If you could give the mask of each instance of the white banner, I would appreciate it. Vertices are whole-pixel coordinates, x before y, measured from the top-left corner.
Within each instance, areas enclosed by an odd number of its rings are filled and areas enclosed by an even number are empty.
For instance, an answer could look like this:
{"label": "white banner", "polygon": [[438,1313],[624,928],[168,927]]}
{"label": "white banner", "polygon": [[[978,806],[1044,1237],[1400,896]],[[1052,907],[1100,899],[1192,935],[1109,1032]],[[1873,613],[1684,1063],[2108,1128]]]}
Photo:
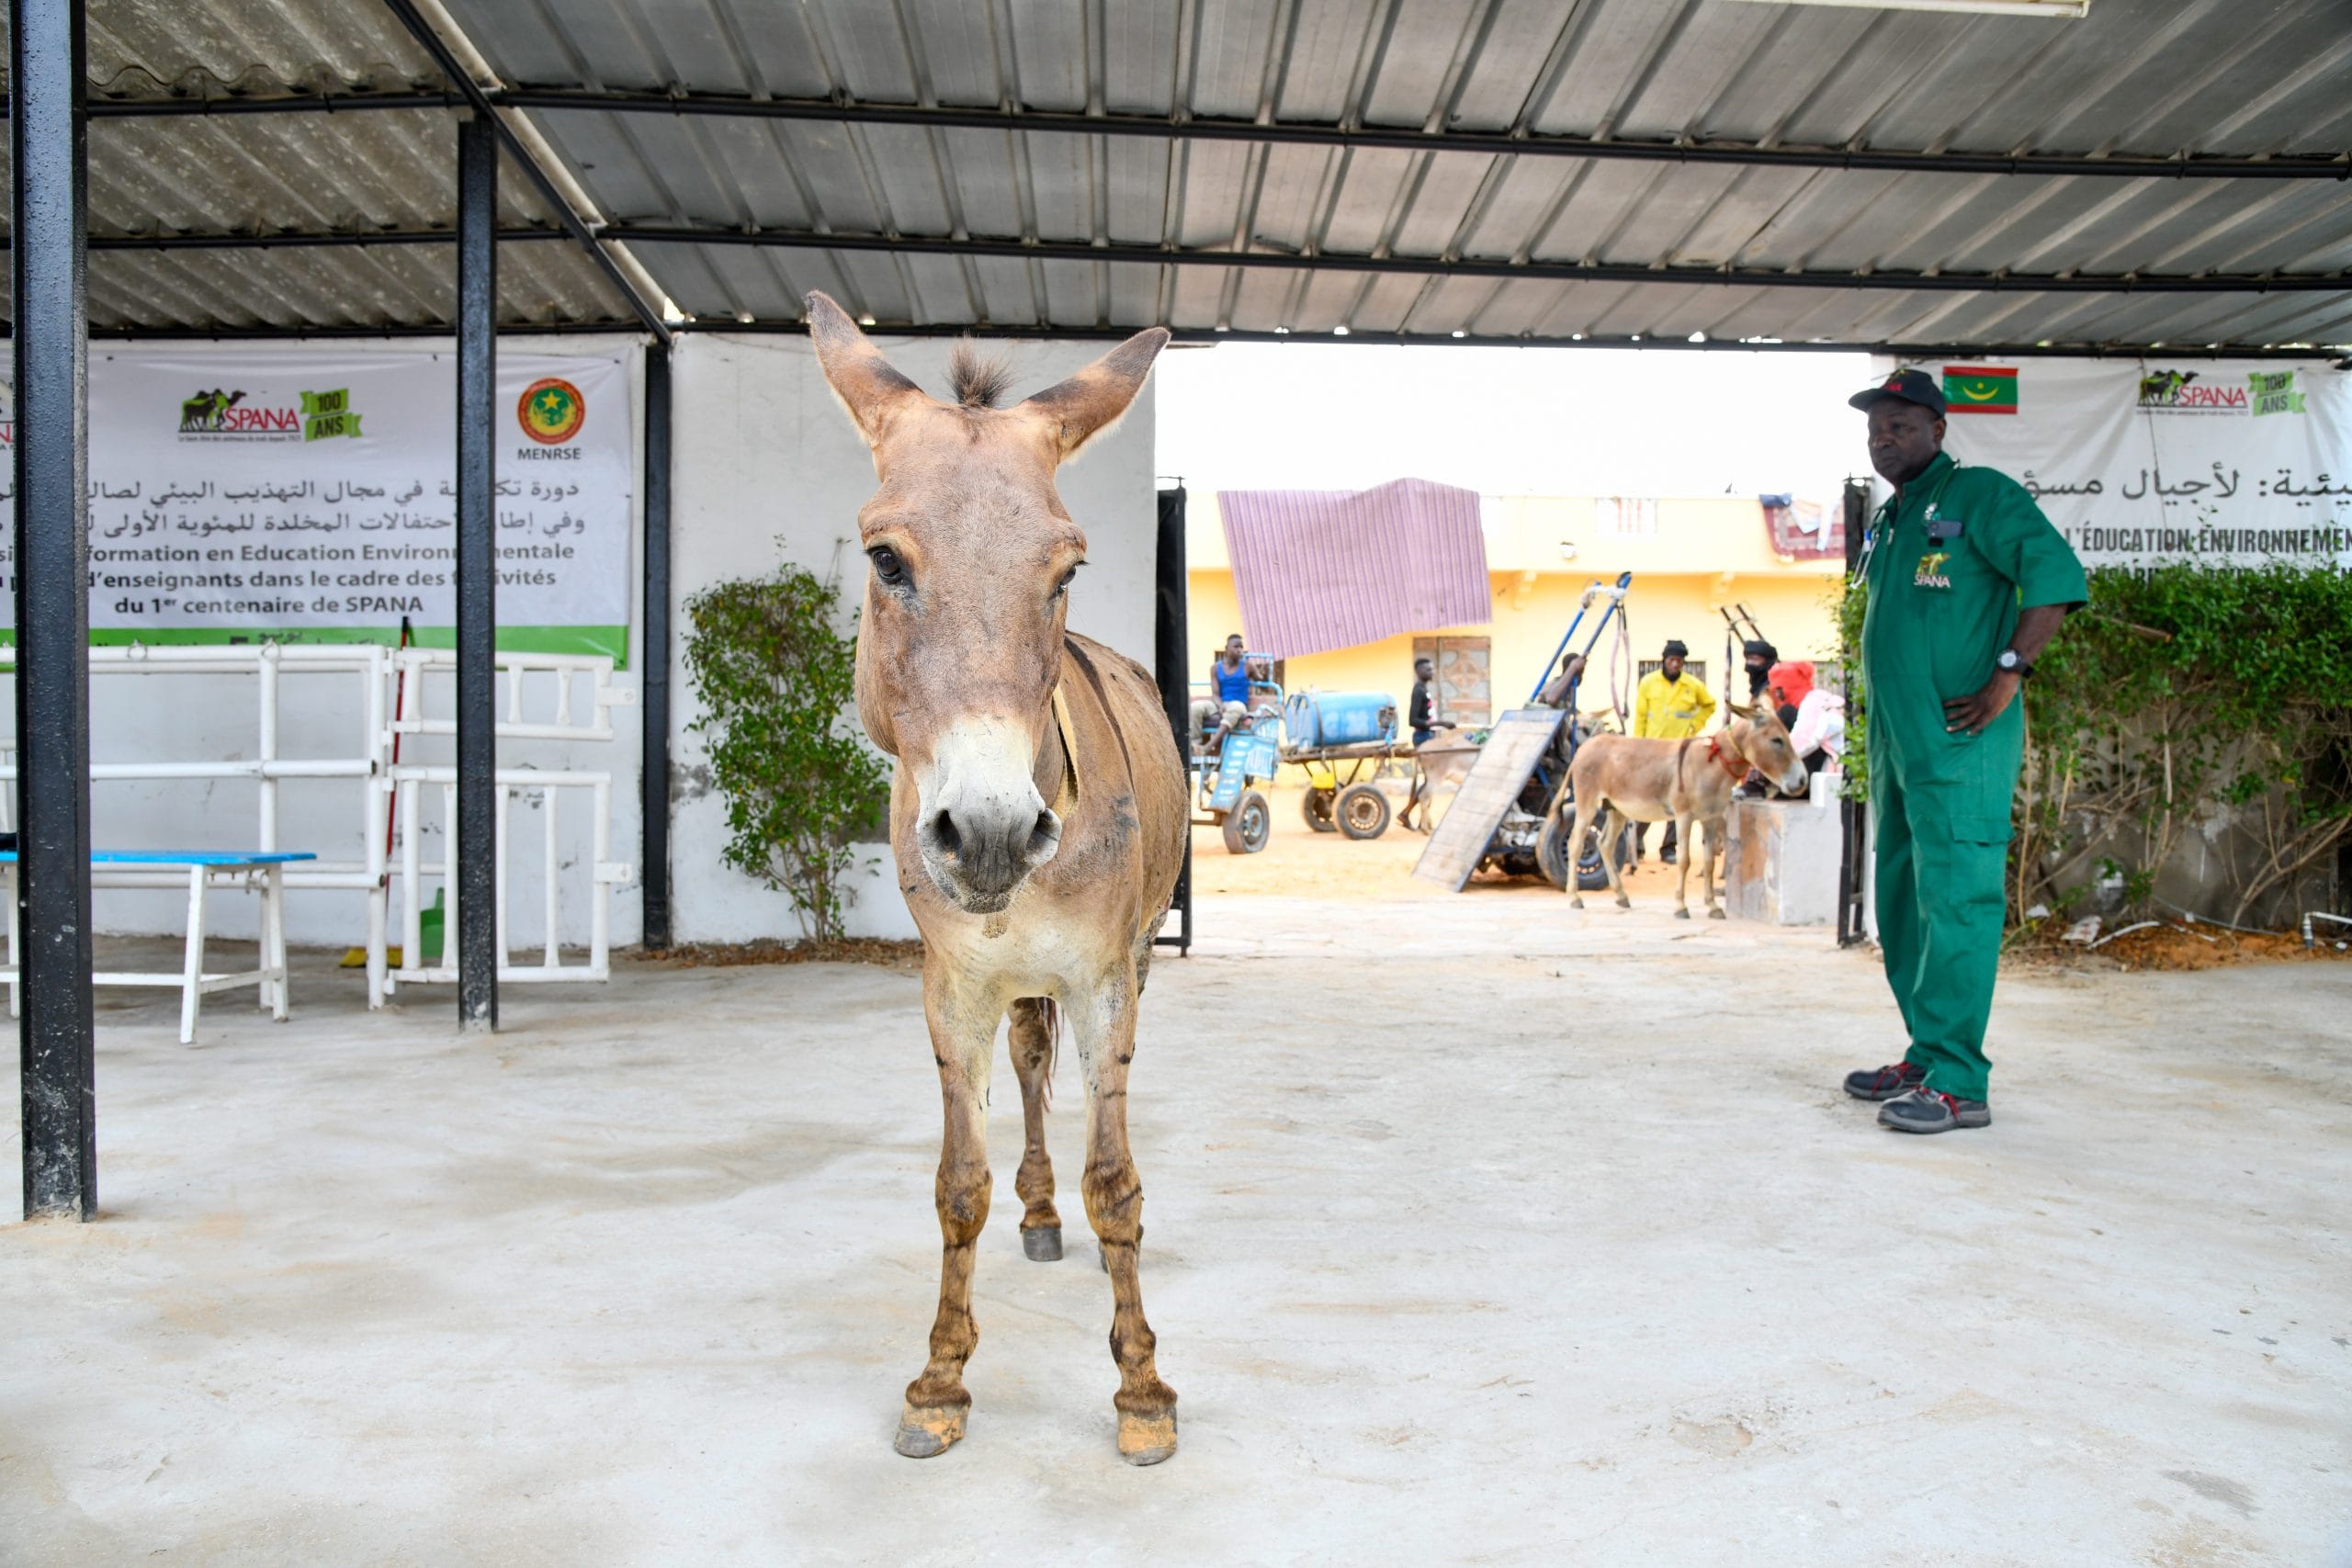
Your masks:
{"label": "white banner", "polygon": [[2007,361],[1930,361],[1918,366],[1940,383],[1951,406],[1945,447],[1960,461],[1996,468],[2026,485],[2087,565],[2143,565],[2173,560],[2221,565],[2279,560],[2352,564],[2352,377],[2317,361],[2193,360],[2181,362],[2048,358]]}
{"label": "white banner", "polygon": [[[294,641],[395,641],[407,616],[424,643],[447,646],[454,624],[455,355],[338,352],[288,348],[111,353],[90,353],[90,615],[94,642],[218,642],[269,636]],[[629,604],[634,430],[625,358],[501,353],[495,406],[499,647],[519,650],[605,652],[625,659]],[[0,549],[12,578],[11,531]],[[0,626],[13,611],[10,597],[0,599]],[[13,444],[12,416],[0,437]]]}

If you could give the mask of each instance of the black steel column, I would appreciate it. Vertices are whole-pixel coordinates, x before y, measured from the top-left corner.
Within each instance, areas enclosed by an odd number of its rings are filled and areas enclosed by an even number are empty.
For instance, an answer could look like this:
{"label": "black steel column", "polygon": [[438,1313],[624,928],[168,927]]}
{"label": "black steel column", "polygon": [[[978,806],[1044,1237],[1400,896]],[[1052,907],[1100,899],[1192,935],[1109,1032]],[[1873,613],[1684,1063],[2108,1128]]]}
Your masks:
{"label": "black steel column", "polygon": [[[1187,493],[1180,482],[1175,489],[1159,491],[1156,563],[1155,671],[1178,751],[1188,769],[1187,795],[1190,800],[1189,761],[1191,753],[1187,612],[1188,584],[1185,536]],[[1174,935],[1160,934],[1156,942],[1174,946],[1186,954],[1193,939],[1190,829],[1188,825],[1184,855],[1170,907],[1177,922]]]}
{"label": "black steel column", "polygon": [[475,112],[458,124],[458,332],[456,608],[457,693],[457,947],[461,1027],[494,1030],[497,1020],[496,850],[495,489],[496,139],[487,118]]}
{"label": "black steel column", "polygon": [[670,348],[657,342],[646,349],[640,695],[641,699],[642,945],[649,950],[665,950],[672,939],[670,863],[670,668],[671,648],[670,549],[672,413]]}
{"label": "black steel column", "polygon": [[24,1210],[26,1217],[96,1217],[88,783],[85,50],[83,0],[11,0],[15,442],[14,448],[19,917],[22,920],[20,1046]]}
{"label": "black steel column", "polygon": [[[1864,862],[1870,852],[1867,801],[1845,797],[1840,799],[1841,853],[1838,887],[1838,945],[1844,947],[1867,939],[1868,913],[1864,906]],[[1846,571],[1849,581],[1861,564],[1864,531],[1870,519],[1870,491],[1867,482],[1849,478],[1841,498]],[[1850,721],[1860,728],[1866,721],[1861,699],[1860,649],[1849,642],[1840,648],[1844,674],[1844,694]]]}

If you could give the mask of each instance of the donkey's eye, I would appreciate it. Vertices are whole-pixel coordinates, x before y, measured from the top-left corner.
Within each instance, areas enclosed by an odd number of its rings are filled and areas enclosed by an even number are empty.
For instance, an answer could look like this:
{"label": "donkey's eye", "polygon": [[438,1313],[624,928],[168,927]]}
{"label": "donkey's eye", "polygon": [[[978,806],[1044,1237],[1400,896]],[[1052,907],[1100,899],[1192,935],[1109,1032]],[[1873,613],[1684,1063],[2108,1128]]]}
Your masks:
{"label": "donkey's eye", "polygon": [[902,559],[893,548],[884,546],[875,547],[867,552],[876,577],[884,585],[894,588],[907,587],[910,581]]}

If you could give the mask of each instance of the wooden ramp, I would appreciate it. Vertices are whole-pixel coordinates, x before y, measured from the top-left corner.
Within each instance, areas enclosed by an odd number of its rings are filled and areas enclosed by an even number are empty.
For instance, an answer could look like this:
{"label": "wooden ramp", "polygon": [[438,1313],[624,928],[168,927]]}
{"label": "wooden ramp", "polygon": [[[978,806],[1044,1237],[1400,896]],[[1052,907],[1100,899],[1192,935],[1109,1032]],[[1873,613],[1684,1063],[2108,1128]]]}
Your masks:
{"label": "wooden ramp", "polygon": [[1480,863],[1494,834],[1555,737],[1565,716],[1561,709],[1531,708],[1507,711],[1496,724],[1445,817],[1440,821],[1414,871],[1414,877],[1459,892]]}

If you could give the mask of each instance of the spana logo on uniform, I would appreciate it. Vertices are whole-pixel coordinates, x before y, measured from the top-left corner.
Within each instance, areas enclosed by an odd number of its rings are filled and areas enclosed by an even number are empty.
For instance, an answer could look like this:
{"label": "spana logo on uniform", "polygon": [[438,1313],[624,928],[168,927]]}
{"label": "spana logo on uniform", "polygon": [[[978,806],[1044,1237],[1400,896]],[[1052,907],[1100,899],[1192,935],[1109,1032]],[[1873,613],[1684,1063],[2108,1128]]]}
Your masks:
{"label": "spana logo on uniform", "polygon": [[2294,387],[2295,370],[2289,369],[2276,372],[2253,372],[2248,377],[2248,389],[2252,401],[2252,414],[2256,417],[2285,413],[2302,414],[2305,411],[2304,393]]}
{"label": "spana logo on uniform", "polygon": [[2174,413],[2243,415],[2248,412],[2252,402],[2248,389],[2204,379],[2199,372],[2176,369],[2159,369],[2142,377],[2137,407],[2146,411]]}
{"label": "spana logo on uniform", "polygon": [[1921,556],[1915,575],[1913,586],[1949,591],[1951,585],[1950,578],[1939,570],[1951,558],[1949,551],[1935,551]]}

